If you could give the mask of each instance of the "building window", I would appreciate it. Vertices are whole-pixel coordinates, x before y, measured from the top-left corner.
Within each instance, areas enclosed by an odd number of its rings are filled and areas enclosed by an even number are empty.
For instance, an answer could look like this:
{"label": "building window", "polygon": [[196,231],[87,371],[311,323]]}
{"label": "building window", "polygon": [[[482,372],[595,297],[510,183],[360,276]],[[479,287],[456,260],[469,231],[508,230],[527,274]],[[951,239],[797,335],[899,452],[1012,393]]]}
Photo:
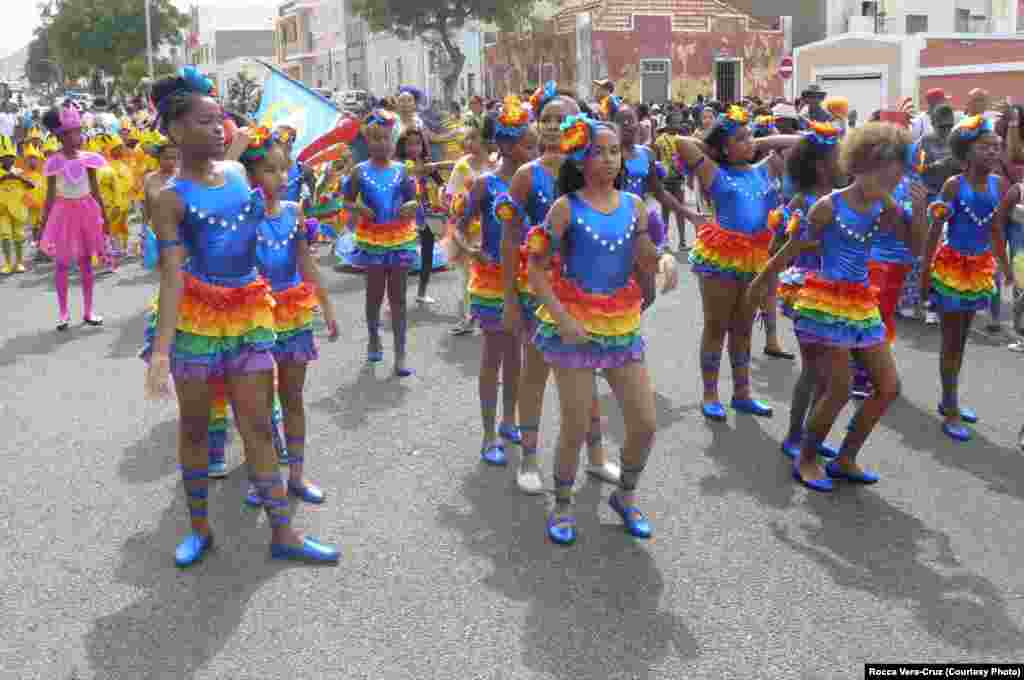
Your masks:
{"label": "building window", "polygon": [[908,14],[906,17],[906,28],[905,33],[910,34],[923,33],[928,31],[928,15],[916,15]]}
{"label": "building window", "polygon": [[472,73],[468,73],[466,78],[467,88],[467,93],[470,97],[476,95],[476,74]]}
{"label": "building window", "polygon": [[971,21],[970,32],[975,33],[988,33],[988,20],[986,16],[982,15],[971,15]]}
{"label": "building window", "polygon": [[955,31],[959,33],[970,33],[970,10],[964,9],[956,9],[956,24]]}

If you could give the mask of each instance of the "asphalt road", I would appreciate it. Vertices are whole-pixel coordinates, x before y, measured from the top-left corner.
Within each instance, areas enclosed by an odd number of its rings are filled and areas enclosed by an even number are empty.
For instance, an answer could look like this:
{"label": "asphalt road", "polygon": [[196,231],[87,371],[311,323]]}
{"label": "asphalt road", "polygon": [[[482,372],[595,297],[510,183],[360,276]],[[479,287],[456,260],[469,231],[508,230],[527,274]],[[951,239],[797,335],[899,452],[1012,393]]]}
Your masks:
{"label": "asphalt road", "polygon": [[[233,679],[268,678],[477,679],[860,678],[868,661],[1024,661],[1024,459],[1018,449],[1022,357],[976,335],[969,346],[963,400],[983,417],[974,442],[956,445],[941,434],[937,415],[937,330],[905,322],[896,351],[905,390],[865,449],[864,460],[885,476],[877,487],[814,496],[794,484],[779,448],[795,366],[755,354],[754,388],[777,407],[774,420],[731,415],[727,424],[711,426],[700,417],[697,363],[700,305],[693,276],[685,272],[680,290],[658,300],[645,322],[657,392],[659,435],[643,485],[643,507],[655,522],[655,539],[645,543],[627,538],[605,503],[610,489],[588,481],[578,490],[579,543],[570,549],[549,545],[543,531],[548,499],[522,497],[512,473],[481,465],[476,385],[480,337],[451,338],[458,277],[440,273],[430,289],[442,304],[411,314],[411,380],[389,380],[388,361],[371,370],[364,365],[363,282],[359,276],[325,273],[343,324],[340,343],[324,344],[307,386],[309,474],[329,492],[328,505],[296,508],[295,525],[344,549],[340,567],[312,568],[269,561],[266,518],[242,505],[244,472],[211,485],[211,517],[220,545],[202,564],[183,572],[173,566],[173,548],[188,525],[175,458],[175,406],[142,400],[143,364],[135,358],[155,278],[132,264],[98,283],[97,302],[107,326],[58,335],[51,269],[44,268],[0,282],[0,419],[7,484],[0,507],[0,678]],[[616,451],[624,430],[613,399],[604,387],[609,446]],[[547,408],[541,430],[546,470],[556,435],[557,413]],[[78,285],[71,294],[73,317],[81,317]],[[235,436],[228,463],[240,460]],[[785,342],[795,344],[785,320]]]}

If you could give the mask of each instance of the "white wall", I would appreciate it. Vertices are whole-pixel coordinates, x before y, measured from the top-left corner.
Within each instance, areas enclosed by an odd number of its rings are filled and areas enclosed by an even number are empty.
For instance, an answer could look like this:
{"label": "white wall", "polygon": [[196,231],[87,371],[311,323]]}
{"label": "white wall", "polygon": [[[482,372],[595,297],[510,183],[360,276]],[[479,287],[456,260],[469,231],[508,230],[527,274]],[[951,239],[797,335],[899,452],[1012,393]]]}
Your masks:
{"label": "white wall", "polygon": [[[994,32],[1016,32],[1017,0],[879,0],[880,7],[886,12],[885,32],[895,35],[906,33],[906,15],[928,15],[928,33],[948,34],[956,32],[956,9],[967,9],[974,15],[982,15],[994,20]],[[826,16],[827,36],[831,37],[848,31],[848,16],[862,14],[862,0],[828,0]]]}

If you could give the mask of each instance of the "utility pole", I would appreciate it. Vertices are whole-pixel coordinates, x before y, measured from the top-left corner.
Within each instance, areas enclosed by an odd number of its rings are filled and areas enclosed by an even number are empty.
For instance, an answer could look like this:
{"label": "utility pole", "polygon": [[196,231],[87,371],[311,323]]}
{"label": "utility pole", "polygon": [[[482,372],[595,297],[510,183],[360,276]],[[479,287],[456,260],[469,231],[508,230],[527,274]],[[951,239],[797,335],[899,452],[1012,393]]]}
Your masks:
{"label": "utility pole", "polygon": [[147,53],[148,75],[150,79],[155,79],[154,66],[153,48],[152,39],[152,26],[151,17],[150,0],[144,0],[147,48]]}

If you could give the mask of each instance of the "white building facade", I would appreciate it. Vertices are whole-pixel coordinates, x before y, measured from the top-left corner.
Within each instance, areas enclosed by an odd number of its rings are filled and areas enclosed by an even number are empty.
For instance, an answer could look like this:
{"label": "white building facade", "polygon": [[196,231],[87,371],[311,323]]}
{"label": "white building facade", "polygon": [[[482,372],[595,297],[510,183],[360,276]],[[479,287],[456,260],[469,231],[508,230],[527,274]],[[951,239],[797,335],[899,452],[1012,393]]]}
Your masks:
{"label": "white building facade", "polygon": [[826,7],[827,38],[847,34],[860,34],[875,33],[895,35],[924,33],[943,34],[965,33],[988,34],[1008,34],[1017,32],[1018,0],[828,0]]}

